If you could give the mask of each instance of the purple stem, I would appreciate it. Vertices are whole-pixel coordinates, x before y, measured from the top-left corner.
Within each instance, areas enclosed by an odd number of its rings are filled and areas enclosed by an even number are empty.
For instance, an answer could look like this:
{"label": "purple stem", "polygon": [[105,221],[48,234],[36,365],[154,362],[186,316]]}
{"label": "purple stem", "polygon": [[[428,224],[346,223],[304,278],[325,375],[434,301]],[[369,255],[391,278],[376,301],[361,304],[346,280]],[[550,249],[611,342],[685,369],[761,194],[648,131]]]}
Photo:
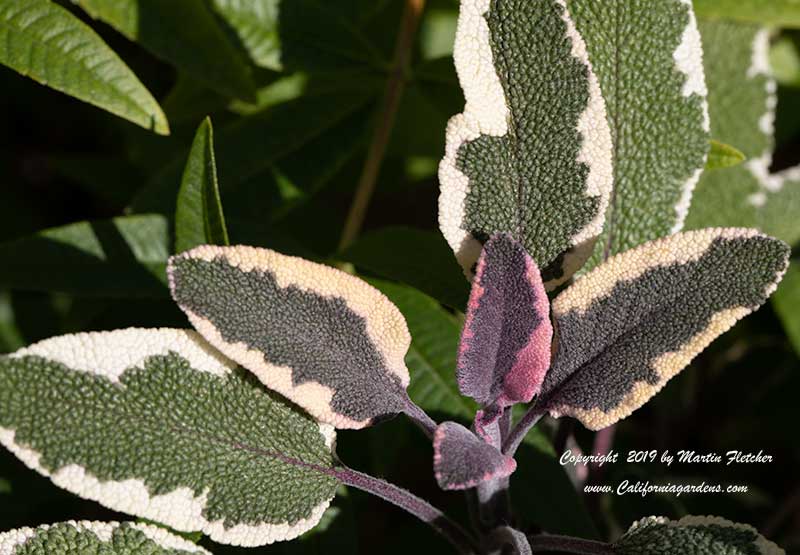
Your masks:
{"label": "purple stem", "polygon": [[334,475],[345,484],[376,496],[405,510],[430,525],[449,541],[462,554],[474,554],[480,552],[476,541],[456,523],[426,501],[397,486],[375,477],[345,467],[334,470]]}
{"label": "purple stem", "polygon": [[431,440],[437,427],[437,423],[421,408],[417,405],[406,395],[406,406],[403,412],[416,423]]}
{"label": "purple stem", "polygon": [[[509,477],[490,479],[478,485],[475,491],[478,502],[478,513],[481,530],[487,533],[502,524],[510,525],[511,515],[511,508],[509,492]],[[493,441],[489,442],[499,450],[503,440],[509,431],[511,407],[505,409],[501,416],[491,424],[485,426],[484,430],[487,436]]]}
{"label": "purple stem", "polygon": [[612,545],[607,543],[565,536],[541,534],[543,535],[536,535],[528,536],[529,543],[533,552],[553,552],[568,553],[580,555],[614,555],[614,549]]}
{"label": "purple stem", "polygon": [[521,420],[513,428],[503,444],[502,452],[507,455],[513,457],[528,432],[532,429],[545,413],[546,409],[541,408],[541,403],[537,403],[527,411]]}

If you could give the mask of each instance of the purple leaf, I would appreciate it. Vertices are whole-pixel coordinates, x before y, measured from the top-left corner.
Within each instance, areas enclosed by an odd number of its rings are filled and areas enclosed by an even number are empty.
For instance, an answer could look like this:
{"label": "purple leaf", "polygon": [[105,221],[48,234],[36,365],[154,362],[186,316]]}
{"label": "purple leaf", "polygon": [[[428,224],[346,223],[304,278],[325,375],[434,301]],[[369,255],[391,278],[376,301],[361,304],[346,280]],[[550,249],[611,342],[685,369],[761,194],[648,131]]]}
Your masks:
{"label": "purple leaf", "polygon": [[462,425],[452,422],[444,422],[437,427],[434,436],[434,473],[440,487],[445,490],[459,490],[472,488],[490,479],[508,477],[516,468],[515,459],[502,454],[499,450],[485,442]]}
{"label": "purple leaf", "polygon": [[499,234],[492,237],[485,245],[477,265],[460,344],[457,368],[458,385],[462,393],[473,398],[485,407],[494,404],[504,407],[520,402],[529,402],[539,391],[550,364],[551,344],[553,332],[549,317],[549,305],[538,267],[522,246],[508,234]]}

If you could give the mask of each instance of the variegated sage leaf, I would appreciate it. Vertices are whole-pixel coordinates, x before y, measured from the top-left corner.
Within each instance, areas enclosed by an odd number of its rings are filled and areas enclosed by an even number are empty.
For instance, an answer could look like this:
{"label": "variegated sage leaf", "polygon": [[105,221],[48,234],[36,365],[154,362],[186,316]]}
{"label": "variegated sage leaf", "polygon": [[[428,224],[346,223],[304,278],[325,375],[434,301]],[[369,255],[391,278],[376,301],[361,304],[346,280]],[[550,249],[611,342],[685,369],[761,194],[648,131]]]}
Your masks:
{"label": "variegated sage leaf", "polygon": [[321,420],[340,428],[364,428],[384,416],[407,411],[410,401],[406,391],[410,378],[404,361],[411,339],[403,315],[382,293],[358,278],[333,268],[268,250],[244,246],[226,247],[202,246],[169,259],[168,273],[172,294],[195,328],[216,348],[252,372],[267,386],[285,396]]}
{"label": "variegated sage leaf", "polygon": [[759,307],[776,288],[788,265],[789,248],[785,243],[749,229],[722,229],[718,228],[682,233],[651,242],[611,258],[566,289],[553,301],[552,308],[557,336],[554,362],[545,379],[539,403],[554,416],[572,415],[592,430],[604,428],[626,417],[652,397],[714,339],[729,329],[734,323]]}
{"label": "variegated sage leaf", "polygon": [[777,173],[771,173],[777,85],[771,74],[769,62],[769,31],[754,25],[721,21],[701,21],[700,29],[703,38],[706,72],[708,80],[712,133],[715,138],[739,148],[746,156],[748,161],[739,166],[706,172],[697,187],[686,224],[686,228],[697,229],[708,226],[741,226],[754,227],[794,245],[800,238],[800,168],[796,167]]}
{"label": "variegated sage leaf", "polygon": [[648,517],[637,522],[614,544],[614,553],[622,555],[785,555],[784,550],[762,536],[752,526],[732,522],[718,517],[704,516],[688,516],[676,521],[661,517]]}
{"label": "variegated sage leaf", "polygon": [[437,427],[433,437],[434,455],[434,474],[440,487],[445,490],[460,490],[473,488],[488,480],[507,477],[517,468],[514,459],[501,453],[497,448],[485,442],[472,432],[463,426],[453,422],[444,422]]}
{"label": "variegated sage leaf", "polygon": [[499,408],[530,401],[539,391],[549,366],[553,331],[549,318],[549,303],[538,268],[523,246],[506,233],[493,236],[485,245],[476,268],[457,360],[457,378],[461,393],[474,399],[483,406],[495,405]]}
{"label": "variegated sage leaf", "polygon": [[470,279],[484,242],[497,232],[511,233],[533,257],[550,288],[565,280],[585,262],[601,229],[612,185],[612,146],[603,99],[582,38],[578,33],[563,0],[462,0],[453,55],[466,102],[464,112],[452,118],[448,126],[446,153],[439,170],[441,193],[439,204],[439,226]]}
{"label": "variegated sage leaf", "polygon": [[693,190],[704,168],[709,147],[709,121],[700,36],[690,0],[568,0],[568,6],[585,41],[605,99],[614,146],[614,188],[606,215],[606,223],[602,237],[597,241],[590,266],[595,266],[608,257],[649,241],[681,230],[689,207]]}
{"label": "variegated sage leaf", "polygon": [[83,555],[210,555],[208,551],[182,538],[156,526],[126,522],[120,523],[114,522],[69,521],[52,525],[45,525],[35,528],[23,528],[0,533],[0,555],[78,554]]}
{"label": "variegated sage leaf", "polygon": [[64,489],[113,509],[168,525],[178,531],[201,531],[219,543],[255,546],[296,537],[316,525],[340,484],[333,475],[335,430],[316,421],[260,386],[249,374],[216,352],[193,331],[128,329],[111,332],[70,335],[49,339],[0,359],[0,442],[28,465]]}

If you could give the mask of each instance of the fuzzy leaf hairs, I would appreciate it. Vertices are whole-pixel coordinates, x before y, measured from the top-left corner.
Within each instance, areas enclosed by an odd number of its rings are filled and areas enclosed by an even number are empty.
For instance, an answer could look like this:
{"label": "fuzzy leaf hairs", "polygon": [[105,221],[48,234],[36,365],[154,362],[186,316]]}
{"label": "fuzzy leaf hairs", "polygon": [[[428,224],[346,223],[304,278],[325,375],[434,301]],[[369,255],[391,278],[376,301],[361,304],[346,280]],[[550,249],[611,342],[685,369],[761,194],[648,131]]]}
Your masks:
{"label": "fuzzy leaf hairs", "polygon": [[434,435],[434,473],[439,486],[445,490],[460,490],[472,488],[488,480],[507,477],[516,470],[516,463],[513,458],[503,455],[497,448],[485,442],[468,429],[454,422],[445,422],[438,426]]}
{"label": "fuzzy leaf hairs", "polygon": [[336,427],[356,429],[368,426],[385,416],[404,412],[421,421],[431,435],[436,425],[407,397],[409,374],[404,361],[411,339],[403,315],[382,293],[358,278],[336,269],[265,249],[244,246],[224,247],[201,246],[171,258],[167,267],[172,296],[200,334],[224,354],[252,372],[268,387],[280,393],[320,420]]}

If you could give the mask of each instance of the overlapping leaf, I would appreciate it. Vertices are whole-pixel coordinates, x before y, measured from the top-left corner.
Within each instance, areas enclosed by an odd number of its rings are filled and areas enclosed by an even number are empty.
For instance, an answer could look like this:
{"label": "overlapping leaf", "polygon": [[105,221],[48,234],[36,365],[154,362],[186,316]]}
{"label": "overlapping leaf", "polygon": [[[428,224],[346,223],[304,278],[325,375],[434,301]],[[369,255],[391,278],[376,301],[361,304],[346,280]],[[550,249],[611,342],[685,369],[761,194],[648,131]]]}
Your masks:
{"label": "overlapping leaf", "polygon": [[208,551],[161,528],[144,524],[109,522],[71,521],[52,525],[43,525],[36,528],[23,528],[0,533],[0,555],[37,555],[47,553],[57,554],[79,553],[83,555],[187,555],[195,554],[210,555]]}
{"label": "overlapping leaf", "polygon": [[434,474],[440,487],[446,490],[460,490],[473,488],[486,481],[509,476],[516,468],[516,463],[513,458],[504,455],[495,447],[485,442],[468,429],[454,422],[444,422],[437,427],[433,438],[434,454]]}
{"label": "overlapping leaf", "polygon": [[538,393],[550,364],[551,343],[553,331],[549,318],[549,303],[537,266],[521,245],[509,235],[499,233],[487,241],[477,264],[459,349],[457,372],[459,388],[463,394],[474,399],[484,407],[502,408],[518,403],[527,403]]}
{"label": "overlapping leaf", "polygon": [[167,220],[158,215],[136,215],[102,221],[82,222],[45,230],[23,238],[0,245],[0,256],[5,261],[0,270],[0,285],[19,290],[54,291],[101,297],[133,297],[163,298],[167,296],[165,267],[169,251],[169,236]]}
{"label": "overlapping leaf", "polygon": [[169,125],[159,105],[134,74],[94,31],[62,7],[48,0],[0,0],[0,62],[37,81],[161,134],[169,134]]}
{"label": "overlapping leaf", "polygon": [[168,270],[173,297],[197,330],[216,348],[255,374],[264,384],[282,394],[320,419],[340,428],[362,428],[385,416],[407,411],[412,406],[406,391],[410,378],[404,361],[411,339],[403,315],[384,295],[358,278],[332,268],[268,250],[242,246],[232,247],[203,246],[171,258]]}
{"label": "overlapping leaf", "polygon": [[706,72],[708,78],[712,136],[741,150],[749,160],[740,166],[706,172],[698,185],[685,227],[697,229],[708,226],[741,226],[754,227],[792,244],[800,240],[800,176],[796,167],[776,174],[771,173],[776,95],[776,84],[770,73],[768,54],[769,34],[767,29],[752,25],[723,21],[701,22]]}
{"label": "overlapping leaf", "polygon": [[206,86],[227,96],[253,100],[255,93],[255,86],[245,59],[228,37],[205,2],[194,0],[172,0],[165,2],[158,0],[76,0],[77,4],[93,17],[109,24],[130,39],[140,43],[154,54],[181,69]]}
{"label": "overlapping leaf", "polygon": [[701,42],[691,4],[688,0],[665,0],[657,2],[646,0],[568,0],[568,6],[584,39],[605,100],[614,144],[614,189],[606,217],[606,225],[593,254],[591,265],[595,266],[609,256],[680,230],[689,208],[692,192],[705,165],[709,144],[709,120],[706,100],[707,92],[703,71]]}
{"label": "overlapping leaf", "polygon": [[202,531],[217,542],[253,546],[294,538],[317,524],[339,485],[333,474],[333,429],[319,423],[261,387],[249,374],[211,349],[201,338],[191,331],[129,329],[106,333],[70,335],[49,339],[0,359],[0,442],[24,462],[63,488],[116,510],[160,522],[180,531]]}
{"label": "overlapping leaf", "polygon": [[603,99],[583,42],[562,0],[503,0],[491,3],[477,0],[462,0],[454,56],[466,103],[464,112],[454,117],[448,125],[446,154],[440,166],[441,193],[438,213],[441,229],[466,273],[471,276],[483,242],[496,232],[509,232],[522,244],[542,270],[543,278],[552,286],[567,279],[585,261],[602,226],[612,184],[612,146]]}
{"label": "overlapping leaf", "polygon": [[721,553],[728,555],[782,555],[786,553],[772,542],[766,539],[749,525],[734,523],[718,517],[688,516],[675,521],[660,517],[650,517],[637,522],[614,544],[614,552],[620,555],[660,555],[664,554],[699,555],[717,555]]}
{"label": "overlapping leaf", "polygon": [[676,235],[649,243],[612,258],[563,291],[553,302],[552,307],[557,333],[554,363],[546,377],[539,402],[555,416],[569,415],[578,419],[588,428],[596,430],[610,425],[627,416],[654,395],[715,338],[729,329],[735,322],[759,307],[775,289],[788,265],[789,248],[782,242],[748,229],[706,229]]}
{"label": "overlapping leaf", "polygon": [[181,252],[205,244],[227,246],[229,242],[219,191],[213,141],[213,129],[210,119],[206,119],[198,128],[184,172],[176,210],[176,239],[175,252]]}

